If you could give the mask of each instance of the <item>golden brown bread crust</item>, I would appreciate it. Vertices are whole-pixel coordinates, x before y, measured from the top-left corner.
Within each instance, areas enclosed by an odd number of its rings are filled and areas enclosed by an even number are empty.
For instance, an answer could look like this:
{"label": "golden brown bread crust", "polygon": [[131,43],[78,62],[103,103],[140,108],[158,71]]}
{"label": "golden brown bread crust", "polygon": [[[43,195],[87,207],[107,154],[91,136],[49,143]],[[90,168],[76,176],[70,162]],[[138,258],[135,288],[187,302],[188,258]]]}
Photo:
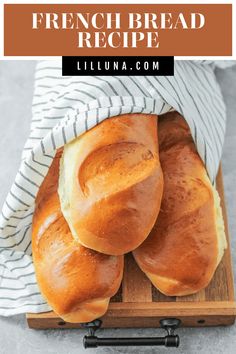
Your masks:
{"label": "golden brown bread crust", "polygon": [[204,166],[197,152],[187,124],[178,113],[174,112],[166,115],[159,121],[160,160],[164,176],[164,190],[160,213],[153,229],[146,240],[134,253],[135,258],[140,267],[146,274],[157,288],[166,295],[177,296],[192,294],[207,286],[210,281],[226,247],[225,235],[222,229],[222,216],[215,192],[209,180]]}
{"label": "golden brown bread crust", "polygon": [[87,322],[95,319],[101,316],[106,312],[109,300],[117,291],[120,285],[123,271],[123,256],[116,257],[104,255],[92,250],[87,249],[74,240],[67,224],[61,212],[58,194],[57,195],[60,153],[58,153],[53,162],[37,196],[33,224],[32,245],[33,253],[33,257],[37,280],[42,293],[55,312],[66,321],[71,322]]}
{"label": "golden brown bread crust", "polygon": [[154,224],[160,208],[163,186],[163,178],[159,161],[157,131],[157,115],[129,114],[107,119],[65,147],[60,170],[59,193],[63,213],[75,239],[85,246],[106,254],[118,255],[126,253],[134,249],[143,242],[148,235]]}

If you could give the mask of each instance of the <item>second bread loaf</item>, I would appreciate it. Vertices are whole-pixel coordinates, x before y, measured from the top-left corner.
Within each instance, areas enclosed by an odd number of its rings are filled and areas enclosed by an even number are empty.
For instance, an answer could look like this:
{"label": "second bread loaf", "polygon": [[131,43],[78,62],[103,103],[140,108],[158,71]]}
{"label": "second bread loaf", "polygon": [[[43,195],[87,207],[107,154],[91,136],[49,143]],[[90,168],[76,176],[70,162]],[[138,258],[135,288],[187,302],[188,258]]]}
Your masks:
{"label": "second bread loaf", "polygon": [[223,255],[226,244],[226,240],[224,232],[224,224],[222,216],[219,197],[216,190],[211,184],[204,166],[196,150],[188,125],[177,112],[166,114],[160,121],[159,128],[160,152],[160,159],[164,176],[164,190],[161,210],[154,227],[146,240],[134,253],[135,258],[141,268],[160,291],[169,296],[179,296],[195,293],[208,285]]}

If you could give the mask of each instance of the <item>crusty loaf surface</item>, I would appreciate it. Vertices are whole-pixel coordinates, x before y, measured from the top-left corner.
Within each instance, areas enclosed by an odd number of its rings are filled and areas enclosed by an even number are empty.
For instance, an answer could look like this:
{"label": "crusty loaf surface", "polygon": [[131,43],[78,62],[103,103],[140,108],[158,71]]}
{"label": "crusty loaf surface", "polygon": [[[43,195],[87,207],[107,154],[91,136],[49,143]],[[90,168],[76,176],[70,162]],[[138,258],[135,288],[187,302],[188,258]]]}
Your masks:
{"label": "crusty loaf surface", "polygon": [[85,248],[72,237],[70,230],[61,212],[59,199],[57,191],[58,186],[60,151],[55,158],[51,167],[38,193],[33,221],[32,245],[33,251],[33,257],[37,280],[42,293],[49,304],[58,315],[68,322],[86,322],[91,321],[103,315],[106,311],[109,303],[109,299],[116,293],[120,285],[123,272],[123,256],[118,257],[105,255],[89,249]]}
{"label": "crusty loaf surface", "polygon": [[159,161],[157,133],[157,115],[129,114],[107,119],[69,144],[65,146],[60,168],[59,191],[62,211],[65,218],[75,239],[85,246],[106,254],[119,255],[126,253],[134,249],[142,243],[148,235],[154,224],[159,211],[163,189],[163,177]]}
{"label": "crusty loaf surface", "polygon": [[170,296],[180,296],[194,293],[207,286],[212,278],[217,266],[223,255],[224,250],[227,246],[224,230],[224,226],[218,193],[211,184],[204,166],[197,152],[187,124],[177,112],[166,114],[159,122],[160,159],[164,177],[164,190],[160,213],[153,229],[144,243],[134,251],[135,258],[140,267],[150,279],[154,285],[163,293]]}

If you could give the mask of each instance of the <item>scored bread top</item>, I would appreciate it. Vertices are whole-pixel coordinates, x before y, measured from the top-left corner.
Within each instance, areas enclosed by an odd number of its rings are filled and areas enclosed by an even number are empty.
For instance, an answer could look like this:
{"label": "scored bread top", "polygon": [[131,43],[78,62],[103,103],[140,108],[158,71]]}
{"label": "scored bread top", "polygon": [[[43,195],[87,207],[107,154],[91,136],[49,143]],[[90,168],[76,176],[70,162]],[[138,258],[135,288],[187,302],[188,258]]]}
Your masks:
{"label": "scored bread top", "polygon": [[103,253],[117,255],[127,253],[135,248],[144,241],[154,224],[159,211],[163,188],[163,179],[159,161],[157,131],[157,115],[129,114],[108,119],[65,146],[60,168],[59,193],[62,211],[68,223],[74,238],[87,247],[94,249]]}

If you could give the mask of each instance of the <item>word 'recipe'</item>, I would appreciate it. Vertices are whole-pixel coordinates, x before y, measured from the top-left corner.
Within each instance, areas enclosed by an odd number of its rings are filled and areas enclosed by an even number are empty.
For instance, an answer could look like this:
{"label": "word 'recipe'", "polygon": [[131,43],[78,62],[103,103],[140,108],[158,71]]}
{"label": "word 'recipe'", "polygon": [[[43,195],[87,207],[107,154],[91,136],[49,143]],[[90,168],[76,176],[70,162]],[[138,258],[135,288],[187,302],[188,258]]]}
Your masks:
{"label": "word 'recipe'", "polygon": [[[144,46],[148,48],[158,48],[160,43],[159,40],[159,30],[197,30],[203,28],[205,24],[205,18],[203,14],[199,13],[191,13],[187,14],[181,13],[127,13],[125,14],[117,13],[32,13],[32,29],[37,30],[77,30],[77,48],[104,48],[108,47],[117,48],[121,47],[123,48]],[[120,32],[121,28],[125,30]]]}

